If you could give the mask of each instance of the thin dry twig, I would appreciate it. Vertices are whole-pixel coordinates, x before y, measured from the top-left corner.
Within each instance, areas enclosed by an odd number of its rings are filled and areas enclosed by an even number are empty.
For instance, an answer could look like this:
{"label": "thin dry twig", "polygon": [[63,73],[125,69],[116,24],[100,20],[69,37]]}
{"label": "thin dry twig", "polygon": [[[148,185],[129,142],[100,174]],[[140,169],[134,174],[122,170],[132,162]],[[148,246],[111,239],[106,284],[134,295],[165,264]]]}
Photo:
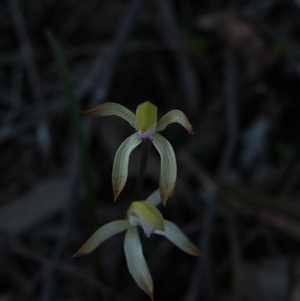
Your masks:
{"label": "thin dry twig", "polygon": [[35,60],[29,35],[26,26],[24,18],[22,14],[21,8],[19,0],[8,0],[7,2],[10,9],[11,14],[14,25],[21,45],[21,49],[22,61],[26,69],[31,89],[35,102],[38,107],[39,112],[38,119],[38,123],[36,126],[36,130],[37,138],[39,145],[43,152],[44,157],[47,161],[51,156],[51,141],[48,122],[48,118],[46,112],[44,104],[44,98],[43,91],[38,70]]}
{"label": "thin dry twig", "polygon": [[[50,261],[54,261],[62,259],[64,254],[65,249],[68,243],[68,239],[71,235],[73,227],[73,223],[75,207],[77,199],[78,199],[80,183],[80,163],[78,151],[76,151],[75,142],[74,143],[74,150],[71,162],[70,163],[70,185],[68,199],[64,210],[63,219],[61,227],[62,228],[61,235],[58,239],[53,255]],[[56,271],[54,265],[50,265],[50,266],[45,276],[46,281],[44,283],[41,293],[41,300],[45,301],[49,301],[53,300],[53,293],[55,292],[56,280]]]}
{"label": "thin dry twig", "polygon": [[65,262],[55,259],[51,261],[46,257],[36,252],[29,250],[12,240],[0,235],[0,242],[1,250],[8,254],[12,254],[16,256],[24,258],[31,261],[36,262],[42,265],[44,269],[50,268],[54,268],[58,272],[63,275],[67,275],[75,278],[90,287],[109,296],[115,295],[120,301],[131,301],[127,297],[120,295],[122,294],[117,293],[111,288],[107,286],[103,283],[96,280],[85,273],[80,269],[74,266],[69,263]]}
{"label": "thin dry twig", "polygon": [[213,227],[213,223],[217,213],[218,207],[218,202],[225,179],[228,173],[235,149],[238,135],[238,121],[236,99],[236,60],[235,55],[232,49],[227,48],[225,62],[225,76],[224,87],[225,109],[225,114],[227,122],[228,137],[217,174],[216,187],[208,194],[207,207],[203,222],[203,229],[199,238],[199,248],[207,258],[198,260],[194,269],[189,287],[184,301],[191,301],[198,300],[199,296],[203,297],[207,296],[208,300],[214,300],[214,283],[212,272],[212,262],[210,257],[211,235]]}
{"label": "thin dry twig", "polygon": [[84,84],[82,86],[79,97],[82,98],[89,93],[89,91],[95,90],[94,91],[90,102],[90,106],[94,106],[101,103],[106,101],[109,93],[112,81],[114,75],[121,56],[124,51],[126,43],[127,42],[131,32],[139,15],[140,10],[145,2],[145,0],[132,0],[127,6],[126,12],[121,22],[118,30],[106,54],[96,59],[93,65],[92,69]]}
{"label": "thin dry twig", "polygon": [[179,26],[175,16],[175,13],[173,5],[169,0],[163,1],[153,1],[156,7],[158,14],[157,25],[161,33],[164,38],[164,41],[170,50],[177,65],[178,71],[178,81],[181,86],[183,94],[183,98],[188,104],[187,108],[189,115],[194,115],[197,111],[199,107],[200,96],[199,95],[199,83],[196,79],[195,72],[192,67],[191,63],[188,58],[186,50],[188,46],[184,49],[184,48],[181,49],[177,47],[178,43],[182,45],[189,45],[187,40]]}

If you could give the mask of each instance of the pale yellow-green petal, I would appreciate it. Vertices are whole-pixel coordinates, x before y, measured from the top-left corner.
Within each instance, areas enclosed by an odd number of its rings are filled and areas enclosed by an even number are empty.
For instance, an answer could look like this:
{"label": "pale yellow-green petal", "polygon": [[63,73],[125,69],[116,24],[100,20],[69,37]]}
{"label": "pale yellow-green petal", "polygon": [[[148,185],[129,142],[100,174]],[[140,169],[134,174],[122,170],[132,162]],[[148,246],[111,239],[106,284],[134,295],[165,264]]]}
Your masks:
{"label": "pale yellow-green petal", "polygon": [[177,175],[177,166],[175,154],[173,148],[167,139],[158,133],[156,133],[153,139],[153,143],[160,155],[161,160],[160,177],[160,181],[159,186],[161,199],[163,204],[165,205],[168,199],[172,193],[175,186],[176,179]]}
{"label": "pale yellow-green petal", "polygon": [[149,237],[156,229],[160,230],[164,230],[164,226],[163,217],[159,210],[157,208],[146,201],[134,201],[130,206],[127,212],[127,217],[129,221],[132,225],[136,226],[138,225],[142,227],[146,236]]}
{"label": "pale yellow-green petal", "polygon": [[157,124],[157,108],[155,105],[148,101],[146,101],[138,106],[136,110],[136,121],[135,126],[138,132],[137,133],[139,137],[139,139],[144,140],[152,140],[153,138],[153,134],[155,133]]}
{"label": "pale yellow-green petal", "polygon": [[125,140],[118,149],[115,156],[113,165],[112,176],[113,194],[114,192],[114,199],[115,201],[123,189],[126,183],[128,175],[128,170],[129,158],[131,153],[142,141],[138,139],[138,138],[135,132]]}
{"label": "pale yellow-green petal", "polygon": [[153,301],[153,283],[151,275],[144,257],[142,252],[142,248],[140,240],[136,226],[131,226],[126,232],[124,244],[124,249],[128,267],[130,273],[139,287],[149,295]]}
{"label": "pale yellow-green petal", "polygon": [[187,131],[188,133],[193,134],[193,129],[191,124],[186,116],[182,111],[178,110],[171,110],[162,117],[159,120],[157,126],[157,131],[161,131],[165,129],[166,127],[167,126],[172,123],[178,123],[184,127]]}
{"label": "pale yellow-green petal", "polygon": [[99,228],[81,247],[72,257],[73,258],[83,256],[88,254],[95,250],[100,244],[114,235],[118,233],[126,230],[130,225],[128,221],[129,220],[118,220],[106,224]]}
{"label": "pale yellow-green petal", "polygon": [[160,193],[159,189],[156,189],[154,192],[147,197],[146,201],[154,206],[156,206],[161,203],[161,200]]}
{"label": "pale yellow-green petal", "polygon": [[128,122],[132,127],[135,127],[135,114],[125,107],[117,103],[111,102],[106,102],[104,103],[99,105],[91,109],[84,111],[83,114],[94,117],[99,117],[110,116],[115,115],[122,118]]}
{"label": "pale yellow-green petal", "polygon": [[179,248],[185,252],[192,255],[197,256],[202,256],[201,252],[198,249],[187,237],[178,227],[177,225],[167,220],[164,220],[165,230],[163,231],[157,230],[153,233],[164,236],[177,246]]}

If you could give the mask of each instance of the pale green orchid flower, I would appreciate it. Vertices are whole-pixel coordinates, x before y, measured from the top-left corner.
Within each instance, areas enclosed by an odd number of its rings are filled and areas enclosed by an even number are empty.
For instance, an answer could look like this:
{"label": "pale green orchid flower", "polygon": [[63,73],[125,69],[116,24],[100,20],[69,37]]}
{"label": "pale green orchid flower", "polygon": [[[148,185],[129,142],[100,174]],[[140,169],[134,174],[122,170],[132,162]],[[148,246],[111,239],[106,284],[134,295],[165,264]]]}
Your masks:
{"label": "pale green orchid flower", "polygon": [[123,231],[126,231],[124,243],[124,250],[129,271],[132,276],[139,287],[147,293],[153,301],[153,283],[151,275],[145,259],[142,252],[142,247],[137,227],[138,226],[142,227],[145,234],[148,238],[151,234],[161,235],[166,237],[178,247],[187,253],[196,256],[202,256],[200,252],[197,248],[175,224],[170,221],[163,219],[163,217],[159,210],[155,207],[160,201],[159,191],[157,190],[150,195],[146,201],[136,201],[132,202],[127,212],[127,218],[122,220],[117,220],[106,224],[99,228],[83,245],[72,257],[73,258],[86,255],[90,253],[106,240],[114,235]]}
{"label": "pale green orchid flower", "polygon": [[112,180],[114,196],[115,201],[123,189],[126,183],[128,175],[128,165],[131,152],[143,141],[148,140],[152,141],[160,156],[161,162],[159,188],[160,186],[160,193],[163,204],[165,205],[174,188],[177,174],[177,167],[175,155],[173,148],[167,139],[158,133],[163,130],[171,123],[178,123],[184,127],[190,134],[193,134],[193,128],[186,116],[181,110],[172,110],[166,114],[157,122],[157,107],[150,102],[146,101],[138,106],[135,114],[122,105],[111,102],[104,103],[82,113],[95,117],[100,117],[114,115],[118,116],[126,120],[131,126],[135,128],[137,132],[128,137],[121,145],[117,151],[114,160],[112,175]]}

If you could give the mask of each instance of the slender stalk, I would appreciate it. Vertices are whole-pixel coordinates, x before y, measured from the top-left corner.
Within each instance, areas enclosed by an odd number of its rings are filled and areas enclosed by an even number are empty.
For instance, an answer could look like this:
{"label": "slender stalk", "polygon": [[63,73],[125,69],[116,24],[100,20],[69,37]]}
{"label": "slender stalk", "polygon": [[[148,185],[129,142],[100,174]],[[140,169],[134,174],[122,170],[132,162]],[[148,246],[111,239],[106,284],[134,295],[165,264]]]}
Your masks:
{"label": "slender stalk", "polygon": [[[77,145],[79,152],[82,173],[86,194],[88,218],[90,232],[93,233],[96,228],[96,197],[95,188],[93,184],[92,171],[92,165],[90,159],[81,119],[81,114],[78,100],[75,94],[75,91],[70,72],[62,51],[58,42],[52,32],[49,29],[46,33],[46,36],[58,65],[66,90],[69,102],[71,118],[72,123],[75,134]],[[92,254],[93,268],[95,278],[100,278],[101,271],[99,258],[97,253]],[[98,295],[98,296],[100,300],[100,295]]]}
{"label": "slender stalk", "polygon": [[51,31],[47,31],[46,36],[51,47],[59,68],[66,89],[70,107],[71,119],[73,126],[76,138],[77,146],[79,150],[80,156],[81,165],[87,198],[88,216],[89,223],[91,231],[95,231],[96,227],[96,203],[95,190],[93,185],[92,176],[92,172],[91,163],[84,135],[79,104],[75,92],[68,66],[66,62],[59,44],[55,37]]}
{"label": "slender stalk", "polygon": [[144,184],[145,173],[147,164],[148,156],[149,152],[152,142],[148,140],[144,141],[143,142],[143,146],[141,159],[138,176],[136,184],[135,196],[135,200],[137,200],[141,199],[142,195],[143,188]]}

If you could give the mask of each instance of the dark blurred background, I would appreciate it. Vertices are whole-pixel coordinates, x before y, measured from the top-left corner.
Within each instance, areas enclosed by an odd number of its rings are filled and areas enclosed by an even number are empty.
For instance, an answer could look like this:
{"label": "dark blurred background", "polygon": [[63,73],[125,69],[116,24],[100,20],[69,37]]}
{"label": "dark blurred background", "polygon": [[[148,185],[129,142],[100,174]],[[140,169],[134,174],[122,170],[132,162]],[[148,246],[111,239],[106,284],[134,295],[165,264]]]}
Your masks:
{"label": "dark blurred background", "polygon": [[[0,183],[1,241],[0,301],[53,300],[149,300],[148,296],[139,289],[128,272],[123,251],[123,234],[117,235],[106,242],[93,254],[84,258],[69,259],[97,227],[116,219],[123,219],[133,196],[141,152],[141,146],[131,154],[128,182],[119,199],[114,204],[111,183],[111,170],[116,149],[133,130],[125,121],[112,117],[98,119],[80,115],[81,125],[76,122],[60,70],[45,33],[50,30],[57,39],[69,67],[75,94],[80,110],[85,110],[106,101],[118,102],[133,111],[139,103],[149,100],[157,105],[159,117],[174,108],[184,111],[194,126],[195,135],[189,135],[178,124],[171,125],[162,133],[172,144],[176,152],[178,165],[178,186],[165,207],[159,207],[166,218],[178,224],[206,256],[195,260],[161,237],[142,238],[144,253],[153,277],[155,300],[214,301],[300,301],[300,295],[300,0],[193,1],[149,0],[68,0],[9,0],[0,2],[0,76],[1,82],[0,99],[1,179]],[[145,198],[158,187],[160,162],[157,152],[151,148],[143,193]],[[89,155],[82,159],[83,145],[79,146],[80,130],[83,134]]]}

